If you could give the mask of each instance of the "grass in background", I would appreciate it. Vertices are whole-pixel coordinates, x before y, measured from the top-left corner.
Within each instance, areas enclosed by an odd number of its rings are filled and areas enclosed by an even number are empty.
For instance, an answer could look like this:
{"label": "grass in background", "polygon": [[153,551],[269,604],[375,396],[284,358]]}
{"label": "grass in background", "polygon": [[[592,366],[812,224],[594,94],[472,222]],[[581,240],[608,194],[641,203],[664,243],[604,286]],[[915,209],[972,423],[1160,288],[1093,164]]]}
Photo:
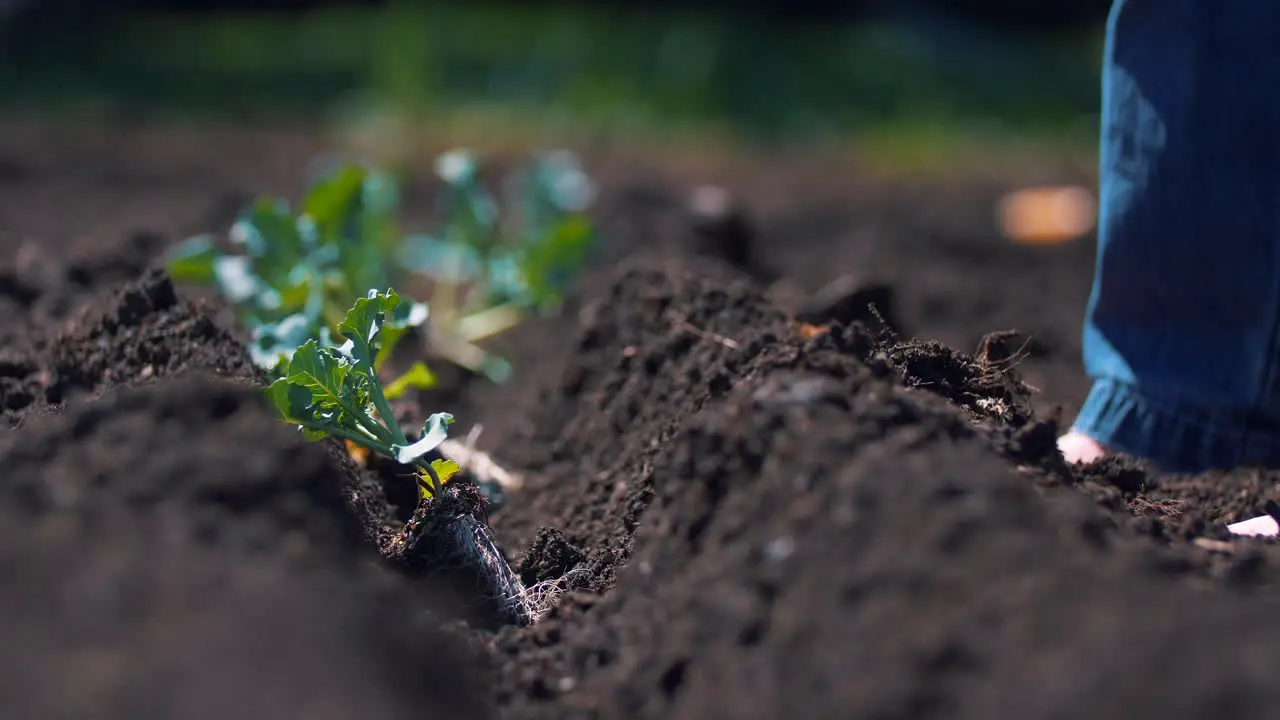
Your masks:
{"label": "grass in background", "polygon": [[53,54],[0,80],[0,105],[97,101],[200,117],[270,113],[359,127],[375,119],[404,129],[475,125],[526,135],[585,136],[731,137],[774,146],[862,145],[887,162],[927,163],[982,137],[1040,138],[1092,148],[1097,97],[1097,37],[1029,41],[958,27],[919,29],[866,24],[787,27],[731,23],[724,18],[492,7],[429,7],[406,1],[385,10],[331,9],[300,15],[245,14],[198,19],[158,16],[125,18],[103,31],[73,66]]}

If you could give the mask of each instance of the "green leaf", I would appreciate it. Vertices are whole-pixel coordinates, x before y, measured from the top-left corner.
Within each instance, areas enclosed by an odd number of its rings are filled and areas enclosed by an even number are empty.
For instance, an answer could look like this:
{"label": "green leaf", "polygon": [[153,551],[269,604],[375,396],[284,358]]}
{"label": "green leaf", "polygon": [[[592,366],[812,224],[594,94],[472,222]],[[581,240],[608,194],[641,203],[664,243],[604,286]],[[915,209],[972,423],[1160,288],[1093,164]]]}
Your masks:
{"label": "green leaf", "polygon": [[584,212],[594,199],[597,190],[572,153],[565,151],[554,151],[540,156],[522,175],[520,185],[524,191],[521,200],[521,213],[526,232],[533,235],[540,235],[566,215]]}
{"label": "green leaf", "polygon": [[[315,339],[308,341],[295,351],[290,362],[286,379],[289,383],[303,387],[310,393],[309,418],[320,418],[341,425],[340,418],[345,414],[347,404],[344,397],[350,387],[347,382],[351,367],[333,354],[320,348]],[[293,408],[293,398],[289,398]]]}
{"label": "green leaf", "polygon": [[[324,419],[315,417],[312,402],[312,394],[306,387],[290,382],[284,378],[279,378],[268,386],[266,393],[271,404],[280,412],[282,419],[286,422],[295,424],[308,423],[328,424]],[[309,427],[300,428],[305,439],[312,442],[324,439],[329,433]]]}
{"label": "green leaf", "polygon": [[291,312],[304,310],[316,290],[312,285],[319,280],[309,273],[295,273],[303,276],[295,279],[291,273],[291,284],[276,288],[278,301],[281,311]]}
{"label": "green leaf", "polygon": [[372,373],[375,360],[383,340],[379,336],[388,315],[394,312],[400,303],[399,296],[390,288],[385,294],[371,289],[367,297],[357,300],[339,326],[339,333],[349,341],[343,348],[367,372]]}
{"label": "green leaf", "polygon": [[388,270],[396,265],[392,249],[383,249],[375,235],[362,233],[349,237],[340,248],[340,255],[335,269],[340,275],[344,288],[350,288],[343,295],[342,300],[347,301],[361,290],[372,287],[386,287],[391,284],[393,279]]}
{"label": "green leaf", "polygon": [[390,357],[395,347],[412,328],[401,326],[384,325],[380,337],[379,347],[375,355],[373,365],[375,371],[380,370]]}
{"label": "green leaf", "polygon": [[225,298],[234,305],[243,305],[263,296],[264,291],[270,289],[270,283],[257,276],[251,257],[235,255],[219,255],[213,261],[212,267],[215,283]]}
{"label": "green leaf", "polygon": [[477,249],[462,242],[449,241],[437,236],[419,234],[405,238],[398,251],[398,261],[403,268],[415,272],[421,272],[439,280],[450,282],[467,282],[480,278],[483,261]]}
{"label": "green leaf", "polygon": [[422,325],[428,318],[428,307],[425,303],[407,302],[402,302],[393,309],[384,322],[380,338],[380,346],[375,357],[374,366],[375,370],[380,369],[391,355],[397,345],[411,329]]}
{"label": "green leaf", "polygon": [[518,177],[518,186],[523,191],[520,197],[520,243],[507,254],[490,257],[487,279],[495,295],[525,307],[545,311],[557,309],[570,282],[580,271],[594,242],[594,232],[585,211],[595,197],[595,188],[572,154],[563,150],[542,155]]}
{"label": "green leaf", "polygon": [[304,257],[304,245],[294,217],[286,201],[276,198],[262,198],[257,200],[241,213],[232,229],[231,237],[234,242],[243,246],[253,261],[253,273],[267,280],[269,285],[276,286]]}
{"label": "green leaf", "polygon": [[399,399],[410,389],[429,389],[435,386],[437,382],[437,378],[423,362],[416,362],[409,370],[384,388],[385,397],[389,400]]}
{"label": "green leaf", "polygon": [[532,306],[545,310],[558,306],[563,294],[586,260],[594,240],[594,232],[589,219],[584,215],[568,215],[547,230],[543,235],[521,249],[517,256],[517,264],[527,292],[527,302]]}
{"label": "green leaf", "polygon": [[282,360],[289,360],[297,348],[305,343],[308,339],[323,336],[324,329],[320,319],[302,314],[293,314],[273,323],[262,323],[253,328],[252,337],[248,349],[251,359],[260,367],[269,369],[276,367]]}
{"label": "green leaf", "polygon": [[[438,459],[431,461],[430,465],[442,487],[450,480],[461,472],[461,468],[456,462],[445,459]],[[430,499],[433,495],[430,475],[424,470],[419,470],[419,496],[420,500]]]}
{"label": "green leaf", "polygon": [[584,171],[574,154],[568,151],[560,150],[543,155],[535,164],[535,182],[538,195],[558,211],[572,213],[585,211],[595,199],[596,189],[592,181]]}
{"label": "green leaf", "polygon": [[463,149],[456,149],[445,152],[438,156],[435,162],[435,169],[438,176],[447,183],[451,185],[467,185],[476,181],[478,173],[478,166],[474,156],[471,152]]}
{"label": "green leaf", "polygon": [[482,256],[486,255],[496,247],[500,240],[497,203],[494,198],[480,182],[478,166],[472,154],[464,150],[454,150],[443,154],[436,159],[436,172],[447,184],[445,207],[446,226],[443,235],[445,242],[475,249]]}
{"label": "green leaf", "polygon": [[271,403],[277,410],[285,421],[294,423],[302,421],[310,402],[310,393],[304,388],[300,388],[305,394],[305,398],[298,398],[304,402],[295,403],[291,390],[298,387],[292,384],[285,378],[281,377],[272,382],[266,389],[266,395]]}
{"label": "green leaf", "polygon": [[513,369],[508,361],[501,357],[486,353],[485,357],[481,364],[480,371],[487,379],[496,384],[504,384],[510,379],[513,373]]}
{"label": "green leaf", "polygon": [[312,442],[317,442],[331,436],[329,433],[324,431],[306,427],[302,427],[300,430],[305,439]]}
{"label": "green leaf", "polygon": [[[403,243],[403,234],[394,215],[399,202],[399,189],[392,177],[384,173],[368,172],[361,189],[359,240],[360,244],[371,248],[377,252],[379,262],[370,269],[382,273],[397,249]],[[363,287],[382,287],[388,284],[386,277],[380,282],[371,282]]]}
{"label": "green leaf", "polygon": [[351,229],[363,205],[363,187],[368,174],[366,170],[356,165],[348,164],[315,183],[309,190],[303,203],[302,213],[314,222],[321,244],[336,242]]}
{"label": "green leaf", "polygon": [[435,413],[430,416],[424,424],[423,437],[418,441],[406,446],[393,446],[397,461],[403,464],[410,464],[437,448],[447,437],[447,427],[455,421],[450,413]]}
{"label": "green leaf", "polygon": [[188,239],[174,247],[167,255],[167,271],[174,282],[210,285],[214,282],[214,264],[220,253],[216,247],[213,236],[208,235],[200,235]]}

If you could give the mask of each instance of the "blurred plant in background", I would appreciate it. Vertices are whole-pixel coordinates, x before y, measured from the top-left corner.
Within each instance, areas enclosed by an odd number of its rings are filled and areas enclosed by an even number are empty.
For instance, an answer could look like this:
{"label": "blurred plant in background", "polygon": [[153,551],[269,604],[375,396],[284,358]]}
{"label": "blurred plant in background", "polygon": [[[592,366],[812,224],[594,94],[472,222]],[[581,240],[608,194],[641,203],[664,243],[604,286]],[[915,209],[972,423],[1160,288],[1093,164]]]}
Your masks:
{"label": "blurred plant in background", "polygon": [[[320,173],[295,210],[282,198],[260,198],[242,211],[224,244],[214,235],[194,236],[170,252],[169,271],[176,281],[213,285],[232,303],[242,324],[251,331],[250,355],[257,364],[274,372],[305,339],[316,338],[329,345],[348,307],[372,288],[417,287],[416,275],[428,281],[420,301],[399,303],[380,331],[381,350],[374,367],[381,369],[401,339],[415,328],[425,328],[429,353],[501,383],[511,375],[507,360],[484,351],[477,343],[514,327],[530,314],[556,312],[572,279],[588,258],[595,235],[586,214],[595,190],[573,155],[562,151],[540,155],[510,178],[503,203],[482,184],[479,167],[471,153],[457,149],[440,157],[435,168],[445,184],[442,226],[431,234],[405,234],[398,225],[399,187],[390,175],[348,162]],[[394,397],[411,387],[429,387],[435,380],[425,364],[416,363],[387,389]]]}
{"label": "blurred plant in background", "polygon": [[[528,313],[550,314],[559,310],[565,291],[586,262],[596,236],[585,212],[594,199],[595,189],[573,155],[564,151],[545,153],[507,179],[506,203],[500,204],[481,181],[479,167],[471,153],[457,149],[438,158],[435,171],[446,183],[443,211],[448,220],[438,233],[408,236],[399,254],[399,266],[424,274],[432,280],[430,338],[433,353],[500,383],[511,375],[507,362],[482,350],[477,343],[515,327]],[[504,217],[498,209],[503,204],[515,210]]]}

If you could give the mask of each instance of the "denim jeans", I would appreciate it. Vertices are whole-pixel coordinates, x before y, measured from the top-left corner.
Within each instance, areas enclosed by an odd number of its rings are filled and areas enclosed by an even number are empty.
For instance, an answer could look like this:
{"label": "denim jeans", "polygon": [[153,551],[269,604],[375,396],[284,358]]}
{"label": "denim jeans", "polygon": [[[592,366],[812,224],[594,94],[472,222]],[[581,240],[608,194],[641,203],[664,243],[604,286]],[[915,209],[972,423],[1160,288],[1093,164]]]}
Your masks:
{"label": "denim jeans", "polygon": [[1112,450],[1143,456],[1167,470],[1186,471],[1254,465],[1280,465],[1280,95],[1280,0],[1116,0],[1111,8],[1103,68],[1098,252],[1083,339],[1085,368],[1095,383],[1074,425]]}

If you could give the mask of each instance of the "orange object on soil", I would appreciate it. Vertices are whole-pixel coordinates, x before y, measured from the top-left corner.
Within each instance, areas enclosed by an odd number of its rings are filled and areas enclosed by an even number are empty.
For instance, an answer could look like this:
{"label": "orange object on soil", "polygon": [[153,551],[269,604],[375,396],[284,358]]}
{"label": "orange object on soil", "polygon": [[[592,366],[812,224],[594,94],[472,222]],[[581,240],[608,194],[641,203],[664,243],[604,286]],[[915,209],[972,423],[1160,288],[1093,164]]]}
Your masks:
{"label": "orange object on soil", "polygon": [[1012,192],[1002,198],[998,207],[998,220],[1001,230],[1009,239],[1022,244],[1062,244],[1079,238],[1093,230],[1097,219],[1097,202],[1091,192],[1078,186],[1028,188]]}
{"label": "orange object on soil", "polygon": [[369,453],[368,449],[349,440],[344,440],[347,451],[352,458],[359,466],[363,467],[367,465]]}

